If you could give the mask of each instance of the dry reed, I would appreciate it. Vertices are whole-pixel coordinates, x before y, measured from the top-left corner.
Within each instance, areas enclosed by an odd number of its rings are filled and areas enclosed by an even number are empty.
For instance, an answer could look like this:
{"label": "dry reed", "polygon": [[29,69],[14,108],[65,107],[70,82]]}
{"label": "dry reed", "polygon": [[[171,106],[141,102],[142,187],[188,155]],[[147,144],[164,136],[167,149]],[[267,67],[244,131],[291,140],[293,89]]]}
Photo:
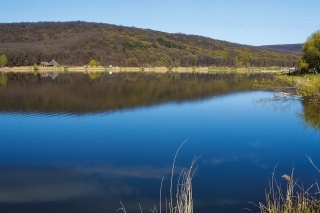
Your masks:
{"label": "dry reed", "polygon": [[[257,204],[253,204],[258,207],[260,213],[320,213],[320,201],[317,197],[320,192],[319,186],[317,181],[309,187],[305,189],[304,187],[298,184],[297,180],[294,179],[294,167],[292,167],[291,175],[283,174],[282,178],[286,180],[286,189],[283,193],[281,185],[277,180],[275,176],[275,168],[271,174],[271,178],[269,180],[269,191],[266,191],[265,195],[266,199],[266,203],[264,204],[260,202],[256,205]],[[307,156],[311,164],[320,172],[320,170],[316,167],[311,158]],[[311,191],[316,191],[312,193]]]}
{"label": "dry reed", "polygon": [[[173,180],[175,164],[178,153],[180,149],[186,141],[184,141],[179,147],[176,152],[174,158],[172,166],[170,182],[170,191],[169,200],[166,199],[166,208],[165,213],[193,213],[193,208],[192,185],[192,181],[194,174],[196,170],[195,164],[199,157],[195,157],[192,161],[190,166],[188,170],[182,170],[179,176],[177,184],[177,189],[175,199],[172,192],[173,186]],[[159,213],[163,212],[162,211],[162,187],[163,179],[162,177],[160,188],[160,196]],[[121,210],[122,212],[126,213],[126,209],[120,200],[121,207],[117,211]],[[153,213],[158,213],[158,210],[156,206],[149,210]],[[141,205],[139,203],[140,211],[142,213]]]}

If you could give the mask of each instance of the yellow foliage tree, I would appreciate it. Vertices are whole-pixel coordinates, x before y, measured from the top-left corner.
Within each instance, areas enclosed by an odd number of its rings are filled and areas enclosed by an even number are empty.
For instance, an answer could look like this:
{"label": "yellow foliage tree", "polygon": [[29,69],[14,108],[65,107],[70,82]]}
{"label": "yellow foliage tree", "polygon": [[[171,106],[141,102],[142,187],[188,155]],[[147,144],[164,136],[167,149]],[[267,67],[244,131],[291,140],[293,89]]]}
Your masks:
{"label": "yellow foliage tree", "polygon": [[302,59],[309,65],[308,68],[313,68],[319,70],[320,68],[320,31],[316,31],[318,32],[313,33],[307,40],[305,44],[304,44],[302,48],[303,54]]}
{"label": "yellow foliage tree", "polygon": [[91,60],[89,63],[90,68],[91,67],[93,67],[96,66],[94,67],[100,66],[100,62],[99,62],[95,60]]}

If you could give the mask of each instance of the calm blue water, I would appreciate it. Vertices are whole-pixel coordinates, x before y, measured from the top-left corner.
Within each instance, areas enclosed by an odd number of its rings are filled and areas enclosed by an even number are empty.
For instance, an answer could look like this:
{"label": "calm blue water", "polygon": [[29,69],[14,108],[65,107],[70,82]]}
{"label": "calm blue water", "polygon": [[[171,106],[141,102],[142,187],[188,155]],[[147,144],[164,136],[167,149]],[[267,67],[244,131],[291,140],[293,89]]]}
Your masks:
{"label": "calm blue water", "polygon": [[169,196],[170,177],[173,158],[177,149],[183,141],[187,140],[179,152],[176,162],[175,182],[182,168],[187,168],[195,156],[201,156],[197,162],[198,168],[193,179],[194,212],[241,212],[244,207],[256,210],[249,202],[265,202],[264,194],[268,184],[268,177],[278,162],[276,174],[280,182],[286,183],[280,178],[284,174],[290,174],[293,161],[295,168],[295,177],[307,185],[320,176],[304,156],[309,154],[319,166],[320,134],[311,128],[305,128],[304,120],[300,115],[304,112],[300,100],[281,102],[268,101],[274,93],[255,91],[218,96],[202,100],[177,103],[167,103],[155,106],[111,111],[103,113],[74,114],[4,111],[0,112],[0,212],[114,212],[121,206],[120,201],[125,205],[127,212],[139,212],[139,202],[145,212],[159,204],[159,191],[162,177],[164,176],[162,200]]}

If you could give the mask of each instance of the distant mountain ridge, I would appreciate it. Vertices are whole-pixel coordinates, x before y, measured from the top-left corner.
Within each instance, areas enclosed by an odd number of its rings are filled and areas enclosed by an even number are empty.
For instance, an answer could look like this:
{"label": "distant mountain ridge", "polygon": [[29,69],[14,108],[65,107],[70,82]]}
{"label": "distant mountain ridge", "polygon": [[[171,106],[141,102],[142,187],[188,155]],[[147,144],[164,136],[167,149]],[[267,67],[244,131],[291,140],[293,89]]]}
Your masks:
{"label": "distant mountain ridge", "polygon": [[302,51],[302,45],[304,44],[300,43],[302,44],[287,44],[271,45],[265,45],[259,46],[259,47],[271,50],[282,51],[292,52],[301,53]]}
{"label": "distant mountain ridge", "polygon": [[168,67],[215,66],[241,67],[254,66],[258,67],[277,66],[294,66],[301,54],[297,52],[291,52],[278,49],[273,49],[269,46],[265,47],[258,47],[233,43],[195,35],[188,35],[180,33],[175,34],[131,27],[127,27],[101,23],[91,23],[78,21],[76,22],[57,22],[17,23],[0,23],[0,54],[6,54],[8,58],[8,66],[28,66],[50,61],[54,58],[60,65],[69,66],[87,65],[91,59],[99,61],[104,66],[112,65],[117,66],[142,67],[164,66]]}

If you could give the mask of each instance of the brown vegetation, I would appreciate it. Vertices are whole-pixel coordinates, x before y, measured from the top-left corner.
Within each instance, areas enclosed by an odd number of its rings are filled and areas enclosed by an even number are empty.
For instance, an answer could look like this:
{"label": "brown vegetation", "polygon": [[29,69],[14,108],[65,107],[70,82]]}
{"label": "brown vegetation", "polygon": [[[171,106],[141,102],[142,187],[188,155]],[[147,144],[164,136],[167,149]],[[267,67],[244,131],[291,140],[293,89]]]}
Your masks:
{"label": "brown vegetation", "polygon": [[92,60],[97,60],[104,66],[112,65],[117,66],[150,67],[155,66],[178,67],[207,66],[205,67],[214,66],[244,67],[253,66],[257,67],[280,66],[295,66],[300,55],[299,53],[294,53],[274,51],[258,47],[237,44],[195,35],[187,35],[179,33],[172,34],[146,29],[140,29],[132,27],[127,27],[98,23],[76,22],[40,22],[36,23],[0,23],[0,53],[5,54],[8,58],[7,66],[30,66],[54,59],[61,65],[81,66],[87,64]]}

